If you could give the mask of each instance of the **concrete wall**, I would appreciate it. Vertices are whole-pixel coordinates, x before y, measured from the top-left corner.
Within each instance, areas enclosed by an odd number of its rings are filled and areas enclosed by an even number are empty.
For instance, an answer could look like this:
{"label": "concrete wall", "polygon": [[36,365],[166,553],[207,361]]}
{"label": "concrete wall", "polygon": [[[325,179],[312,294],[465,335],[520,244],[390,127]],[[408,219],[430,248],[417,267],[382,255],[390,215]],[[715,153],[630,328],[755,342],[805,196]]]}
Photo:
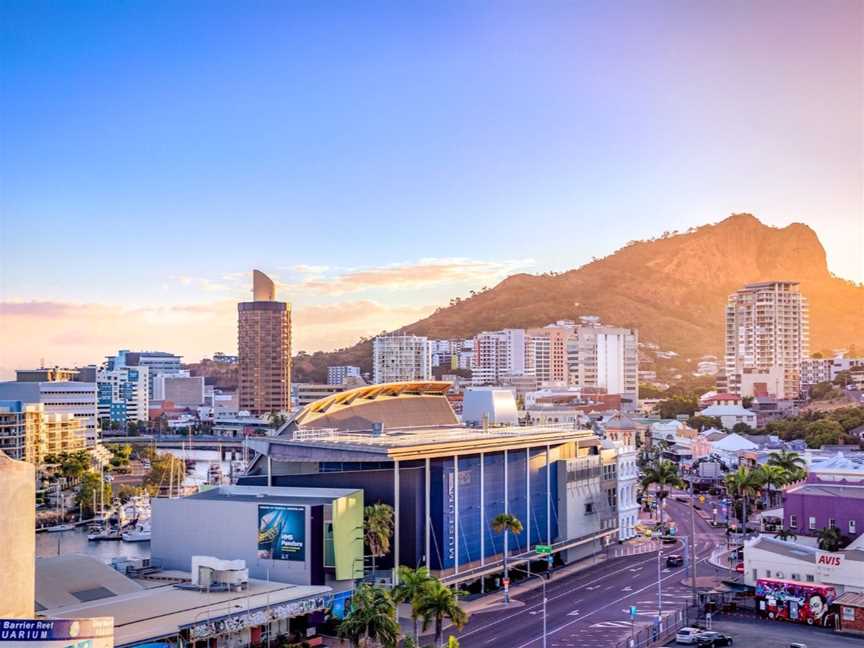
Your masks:
{"label": "concrete wall", "polygon": [[33,618],[35,595],[35,470],[33,464],[12,460],[0,450],[0,548],[0,571],[3,575],[3,592],[0,596],[0,618]]}
{"label": "concrete wall", "polygon": [[[312,538],[308,506],[306,520],[306,558],[304,562],[262,559],[257,558],[258,502],[222,500],[197,500],[193,498],[168,499],[158,498],[152,500],[152,528],[151,551],[153,560],[166,569],[190,571],[192,555],[206,555],[229,560],[244,559],[251,578],[265,579],[269,576],[270,580],[295,584],[309,584],[311,577],[310,560]],[[263,500],[262,504],[274,504]]]}

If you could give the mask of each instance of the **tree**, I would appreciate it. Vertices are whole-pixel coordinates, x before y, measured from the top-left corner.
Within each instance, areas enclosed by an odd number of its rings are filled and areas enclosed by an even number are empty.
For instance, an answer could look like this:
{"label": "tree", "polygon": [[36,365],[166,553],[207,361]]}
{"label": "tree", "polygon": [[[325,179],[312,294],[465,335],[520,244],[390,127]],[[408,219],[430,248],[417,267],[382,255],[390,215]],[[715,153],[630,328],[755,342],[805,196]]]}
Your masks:
{"label": "tree", "polygon": [[411,568],[403,565],[398,568],[398,583],[392,592],[395,603],[407,603],[411,605],[411,615],[413,623],[413,636],[415,643],[419,643],[418,622],[418,617],[415,604],[425,589],[433,580],[426,567]]}
{"label": "tree", "polygon": [[700,431],[711,428],[717,429],[719,430],[723,428],[722,422],[719,417],[715,417],[699,415],[693,415],[688,421],[689,428],[690,427]]}
{"label": "tree", "polygon": [[782,450],[770,454],[767,461],[767,466],[776,466],[782,468],[788,475],[790,481],[796,481],[802,478],[806,473],[806,462],[797,452]]}
{"label": "tree", "polygon": [[99,506],[101,502],[110,502],[112,498],[112,489],[111,484],[106,482],[102,483],[97,473],[88,470],[82,477],[76,496],[76,504],[80,507],[90,516],[95,515],[95,507]]}
{"label": "tree", "polygon": [[[790,475],[783,467],[772,465],[764,465],[759,468],[761,475],[761,481],[769,488],[765,489],[770,493],[771,489],[778,489],[790,482]],[[768,503],[770,504],[771,498],[769,494]]]}
{"label": "tree", "polygon": [[749,434],[753,432],[753,430],[750,425],[742,421],[742,422],[736,422],[731,431],[733,433],[741,435],[745,434]]}
{"label": "tree", "polygon": [[797,540],[798,536],[791,530],[784,528],[775,534],[775,538],[786,541],[789,540]]}
{"label": "tree", "polygon": [[173,484],[175,487],[181,484],[185,476],[185,465],[183,461],[177,458],[172,453],[167,453],[162,455],[152,455],[151,462],[150,472],[145,478],[144,483],[144,487],[151,496],[157,496],[162,488],[169,488]]}
{"label": "tree", "polygon": [[807,424],[805,428],[805,439],[809,448],[819,448],[823,445],[830,444],[836,444],[845,434],[842,425],[833,419],[820,419]]}
{"label": "tree", "polygon": [[[504,533],[504,539],[503,563],[504,571],[504,578],[509,580],[508,554],[509,546],[509,533],[517,535],[523,532],[523,526],[520,520],[514,515],[507,513],[503,513],[494,517],[491,522],[492,530],[496,533]],[[509,605],[509,588],[505,586],[505,603]]]}
{"label": "tree", "polygon": [[394,648],[399,644],[400,630],[396,612],[396,605],[388,591],[365,582],[357,587],[352,595],[348,613],[339,625],[337,631],[339,637],[347,639],[354,648],[369,646],[372,641],[376,642],[387,648]]}
{"label": "tree", "polygon": [[278,412],[274,410],[270,412],[267,416],[269,424],[271,428],[276,429],[280,428],[287,420],[286,415]]}
{"label": "tree", "polygon": [[693,416],[698,407],[698,399],[694,396],[676,396],[659,402],[656,407],[661,418],[666,419],[673,419],[680,415]]}
{"label": "tree", "polygon": [[727,491],[734,499],[742,503],[742,515],[738,518],[742,524],[744,533],[746,533],[748,516],[747,507],[750,497],[754,496],[763,484],[761,473],[757,470],[750,470],[743,466],[740,466],[737,471],[726,476],[724,481]]}
{"label": "tree", "polygon": [[457,629],[461,629],[468,620],[468,615],[461,607],[458,602],[458,594],[435,579],[424,588],[424,590],[416,604],[416,613],[421,617],[423,630],[427,629],[430,622],[434,620],[435,626],[435,646],[440,647],[442,643],[444,619],[449,619]]}
{"label": "tree", "polygon": [[657,489],[656,491],[659,520],[659,526],[663,527],[663,500],[668,494],[667,487],[673,487],[684,488],[684,483],[678,473],[678,466],[669,460],[660,460],[652,465],[645,467],[644,474],[641,483],[643,490],[649,489],[652,485],[656,485]]}
{"label": "tree", "polygon": [[841,547],[843,543],[843,538],[838,529],[834,527],[826,527],[819,532],[818,541],[819,548],[824,551],[838,551]]}
{"label": "tree", "polygon": [[365,541],[372,557],[372,571],[374,577],[375,565],[375,559],[386,555],[390,550],[391,537],[394,530],[394,509],[390,506],[381,502],[364,507],[364,531]]}

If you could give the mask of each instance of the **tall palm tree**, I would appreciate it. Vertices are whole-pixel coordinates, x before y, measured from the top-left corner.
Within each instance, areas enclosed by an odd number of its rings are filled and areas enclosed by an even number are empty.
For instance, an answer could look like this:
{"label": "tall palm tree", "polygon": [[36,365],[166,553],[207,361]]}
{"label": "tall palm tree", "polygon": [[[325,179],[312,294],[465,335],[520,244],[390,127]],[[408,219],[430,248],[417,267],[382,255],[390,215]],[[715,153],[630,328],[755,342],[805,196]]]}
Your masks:
{"label": "tall palm tree", "polygon": [[790,481],[794,481],[802,478],[806,473],[806,461],[797,453],[793,451],[781,450],[780,451],[771,453],[768,458],[767,465],[783,468],[790,475]]}
{"label": "tall palm tree", "polygon": [[726,476],[724,482],[728,493],[736,500],[742,501],[742,514],[740,520],[742,523],[744,533],[746,534],[748,516],[747,507],[749,498],[755,495],[763,483],[762,478],[758,471],[749,469],[741,465],[737,471]]}
{"label": "tall palm tree", "polygon": [[[503,551],[504,578],[509,580],[508,554],[509,552],[509,533],[517,535],[523,532],[523,526],[520,520],[514,515],[507,513],[503,513],[494,517],[491,522],[492,530],[496,533],[504,533],[504,553]],[[510,600],[509,595],[509,587],[505,587],[505,604],[509,604]]]}
{"label": "tall palm tree", "polygon": [[826,527],[819,532],[818,541],[819,548],[824,551],[838,551],[843,543],[843,538],[839,531],[836,527]]}
{"label": "tall palm tree", "polygon": [[403,565],[398,568],[399,581],[392,591],[392,595],[396,603],[407,603],[411,605],[411,615],[413,623],[413,636],[415,644],[419,645],[418,618],[415,604],[419,599],[429,584],[434,580],[426,567],[411,568]]}
{"label": "tall palm tree", "polygon": [[375,566],[375,559],[386,555],[390,550],[391,537],[394,530],[394,508],[381,502],[364,507],[364,536],[372,558],[372,572],[374,578]]}
{"label": "tall palm tree", "polygon": [[461,629],[468,620],[468,615],[459,605],[456,592],[434,579],[425,587],[416,604],[416,612],[422,620],[422,625],[424,632],[427,628],[429,623],[434,620],[435,626],[435,646],[440,648],[442,644],[444,619],[449,619],[457,629]]}
{"label": "tall palm tree", "polygon": [[775,465],[765,465],[760,467],[761,479],[764,484],[767,488],[766,489],[768,504],[770,504],[773,498],[771,496],[772,489],[778,489],[790,482],[789,472],[783,467]]}
{"label": "tall palm tree", "polygon": [[652,485],[656,485],[656,489],[657,505],[659,513],[659,527],[663,526],[663,500],[668,494],[667,487],[673,487],[684,488],[684,483],[678,474],[678,467],[672,462],[665,459],[645,468],[643,477],[641,483],[643,490],[649,489]]}
{"label": "tall palm tree", "polygon": [[357,586],[351,597],[348,613],[339,625],[337,631],[339,637],[348,640],[353,648],[362,648],[375,642],[387,648],[396,648],[400,638],[400,630],[394,601],[386,590],[366,583]]}

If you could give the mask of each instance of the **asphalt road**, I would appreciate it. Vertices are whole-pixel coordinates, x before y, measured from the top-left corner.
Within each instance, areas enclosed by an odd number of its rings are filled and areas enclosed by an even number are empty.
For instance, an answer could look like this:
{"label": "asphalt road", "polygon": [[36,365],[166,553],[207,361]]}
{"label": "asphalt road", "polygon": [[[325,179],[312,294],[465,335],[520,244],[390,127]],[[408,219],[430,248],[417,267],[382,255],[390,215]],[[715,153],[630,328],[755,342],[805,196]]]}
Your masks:
{"label": "asphalt road", "polygon": [[[551,648],[609,648],[630,636],[632,627],[628,612],[631,605],[637,606],[637,626],[650,624],[658,613],[658,559],[656,550],[643,554],[611,559],[578,573],[553,579],[547,582],[547,645]],[[525,605],[502,610],[475,612],[470,621],[461,631],[455,633],[464,648],[491,646],[498,648],[540,648],[542,644],[542,592],[540,587],[521,594],[516,599]],[[690,600],[690,590],[683,582],[686,568],[667,569],[662,559],[660,567],[663,609],[679,608]],[[697,575],[712,575],[715,571],[706,561],[713,548],[723,541],[721,533],[696,516]],[[689,511],[688,506],[670,499],[666,511],[676,522],[680,535],[689,533]],[[677,545],[665,545],[663,551],[664,555],[683,552],[680,540]]]}

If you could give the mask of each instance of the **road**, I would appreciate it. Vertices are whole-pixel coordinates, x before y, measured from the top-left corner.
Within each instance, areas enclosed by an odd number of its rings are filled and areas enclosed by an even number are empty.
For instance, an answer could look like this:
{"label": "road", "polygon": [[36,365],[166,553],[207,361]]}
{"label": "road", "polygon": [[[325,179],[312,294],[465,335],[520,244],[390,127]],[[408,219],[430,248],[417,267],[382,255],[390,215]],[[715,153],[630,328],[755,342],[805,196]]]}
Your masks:
{"label": "road", "polygon": [[[609,648],[630,636],[632,626],[628,614],[629,606],[637,606],[637,626],[651,623],[658,613],[658,559],[656,550],[644,554],[609,559],[595,567],[547,582],[547,645],[551,648]],[[476,612],[462,630],[455,633],[463,647],[495,646],[499,648],[540,648],[542,644],[542,590],[538,587],[532,591],[519,594],[517,599],[524,606],[501,610]],[[663,609],[679,608],[691,599],[690,588],[681,582],[685,579],[685,568],[669,569],[661,562],[660,575]],[[714,575],[706,560],[723,535],[697,516],[696,521],[697,575]],[[666,511],[677,524],[680,536],[689,533],[690,523],[688,506],[670,499]],[[680,540],[677,545],[666,545],[663,550],[664,555],[683,552]]]}

